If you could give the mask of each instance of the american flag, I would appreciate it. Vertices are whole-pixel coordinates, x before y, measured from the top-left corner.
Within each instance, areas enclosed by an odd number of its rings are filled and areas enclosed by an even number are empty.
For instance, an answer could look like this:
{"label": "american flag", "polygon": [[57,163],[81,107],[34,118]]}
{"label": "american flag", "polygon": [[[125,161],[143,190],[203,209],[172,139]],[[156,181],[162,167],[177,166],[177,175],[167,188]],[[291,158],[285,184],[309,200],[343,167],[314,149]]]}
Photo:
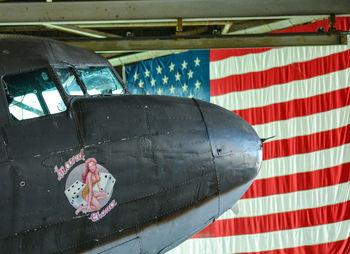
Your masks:
{"label": "american flag", "polygon": [[[277,136],[264,144],[264,162],[255,182],[238,202],[235,211],[229,210],[215,222],[179,246],[169,252],[173,254],[184,253],[213,254],[242,253],[262,253],[266,254],[285,253],[350,253],[350,45],[345,46],[330,46],[221,50],[210,50],[210,59],[208,63],[210,71],[210,101],[236,113],[252,124],[260,137]],[[291,28],[286,31],[315,31],[319,26],[328,27],[327,20],[312,24]],[[344,17],[336,19],[337,29],[350,30],[350,18]]]}
{"label": "american flag", "polygon": [[127,66],[126,69],[127,85],[131,94],[148,94],[169,95],[193,98],[197,98],[202,100],[209,101],[210,97],[209,82],[209,50],[198,50],[177,54],[140,62],[135,65]]}

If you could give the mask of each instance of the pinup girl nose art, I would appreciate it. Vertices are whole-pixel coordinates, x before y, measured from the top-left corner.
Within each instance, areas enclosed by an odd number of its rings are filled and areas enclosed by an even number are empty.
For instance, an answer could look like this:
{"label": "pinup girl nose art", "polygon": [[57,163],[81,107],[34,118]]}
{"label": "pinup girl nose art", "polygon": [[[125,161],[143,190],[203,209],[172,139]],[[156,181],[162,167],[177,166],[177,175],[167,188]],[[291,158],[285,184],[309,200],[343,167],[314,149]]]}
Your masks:
{"label": "pinup girl nose art", "polygon": [[[116,180],[108,171],[108,170],[98,163],[95,158],[89,158],[70,171],[66,181],[65,190],[65,194],[69,202],[75,209],[75,215],[82,215],[90,212],[90,219],[94,222],[105,216],[110,210],[116,206],[116,202],[114,200],[108,204],[113,192],[113,188]],[[74,163],[78,161],[79,154],[69,159],[75,158]],[[83,156],[80,160],[84,160]],[[65,172],[66,175],[69,172]],[[100,212],[103,207],[104,209]]]}

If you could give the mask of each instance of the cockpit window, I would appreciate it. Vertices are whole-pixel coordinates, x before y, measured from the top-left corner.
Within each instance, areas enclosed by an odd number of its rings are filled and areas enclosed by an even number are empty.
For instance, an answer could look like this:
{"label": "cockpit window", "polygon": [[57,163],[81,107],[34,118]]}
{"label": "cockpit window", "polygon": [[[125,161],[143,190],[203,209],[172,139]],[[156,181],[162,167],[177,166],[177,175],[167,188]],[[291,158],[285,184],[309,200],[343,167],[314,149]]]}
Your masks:
{"label": "cockpit window", "polygon": [[59,113],[66,110],[66,107],[54,83],[45,69],[8,76],[3,77],[10,112],[13,118],[17,120],[29,119],[51,114]]}
{"label": "cockpit window", "polygon": [[73,70],[69,68],[55,68],[55,71],[63,87],[67,94],[72,95],[84,95],[82,90],[78,83],[74,74]]}
{"label": "cockpit window", "polygon": [[81,79],[85,85],[89,95],[108,94],[120,94],[123,92],[123,88],[119,81],[116,78],[112,72],[109,67],[91,67],[87,68],[78,68],[77,71]]}

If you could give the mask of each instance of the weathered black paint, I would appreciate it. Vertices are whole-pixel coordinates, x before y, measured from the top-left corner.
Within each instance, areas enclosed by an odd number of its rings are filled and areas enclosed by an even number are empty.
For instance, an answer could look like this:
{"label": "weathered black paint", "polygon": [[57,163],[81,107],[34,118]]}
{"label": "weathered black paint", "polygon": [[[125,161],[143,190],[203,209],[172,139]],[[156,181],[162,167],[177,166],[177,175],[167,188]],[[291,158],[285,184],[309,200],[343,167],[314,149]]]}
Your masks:
{"label": "weathered black paint", "polygon": [[[3,88],[0,89],[1,112],[0,160],[2,199],[2,206],[0,214],[0,253],[74,253],[96,248],[103,248],[103,244],[112,244],[116,253],[153,253],[163,252],[176,245],[205,226],[234,204],[249,186],[257,173],[260,162],[261,141],[249,124],[235,114],[215,105],[198,100],[163,96],[139,96],[135,95],[76,97],[65,95],[62,88],[57,85],[68,107],[66,112],[17,122],[10,118]],[[82,147],[87,158],[94,157],[117,179],[112,198],[119,204],[100,221],[94,223],[85,215],[76,216],[64,193],[65,179],[58,181],[53,166],[62,164],[73,155],[78,153]],[[75,66],[108,65],[106,60],[92,53],[53,41],[26,37],[14,38],[0,38],[0,66],[1,76],[61,64]],[[147,240],[150,235],[157,235],[159,230],[165,239]],[[196,218],[186,217],[198,211]]]}

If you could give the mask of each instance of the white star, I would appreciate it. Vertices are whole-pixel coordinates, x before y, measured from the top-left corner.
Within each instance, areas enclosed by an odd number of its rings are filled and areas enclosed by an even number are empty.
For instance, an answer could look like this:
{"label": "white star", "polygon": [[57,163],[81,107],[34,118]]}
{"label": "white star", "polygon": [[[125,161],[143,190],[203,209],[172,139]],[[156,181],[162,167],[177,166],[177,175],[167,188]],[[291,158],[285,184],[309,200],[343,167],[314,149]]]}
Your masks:
{"label": "white star", "polygon": [[195,84],[195,89],[199,89],[201,84],[197,79],[197,82]]}
{"label": "white star", "polygon": [[167,84],[168,82],[168,77],[166,76],[164,76],[162,80],[163,80],[163,84]]}
{"label": "white star", "polygon": [[181,75],[178,71],[175,76],[176,80],[180,81],[180,79]]}
{"label": "white star", "polygon": [[187,69],[187,64],[188,64],[184,59],[184,62],[182,64],[182,69]]}
{"label": "white star", "polygon": [[138,73],[135,72],[134,77],[135,82],[139,77]]}
{"label": "white star", "polygon": [[170,66],[169,67],[170,72],[173,71],[174,71],[174,69],[175,65],[171,62]]}
{"label": "white star", "polygon": [[184,92],[187,91],[188,85],[187,87],[186,82],[182,87],[182,88]]}
{"label": "white star", "polygon": [[193,75],[194,71],[193,73],[191,69],[188,73],[188,77],[189,79],[193,78]]}
{"label": "white star", "polygon": [[173,86],[171,86],[170,91],[171,94],[174,94],[175,91],[175,87]]}
{"label": "white star", "polygon": [[200,66],[200,59],[198,57],[193,61],[195,62],[195,66]]}
{"label": "white star", "polygon": [[157,73],[157,74],[161,74],[162,70],[162,69],[159,64],[157,68],[156,67]]}
{"label": "white star", "polygon": [[144,83],[141,79],[138,85],[140,88],[143,88]]}
{"label": "white star", "polygon": [[158,89],[157,94],[160,95],[161,95],[163,91],[161,90],[163,89]]}
{"label": "white star", "polygon": [[188,98],[193,98],[194,96],[191,92],[190,95],[189,94]]}
{"label": "white star", "polygon": [[144,73],[146,77],[150,77],[150,72],[147,68],[145,72],[146,73]]}
{"label": "white star", "polygon": [[152,87],[155,86],[156,82],[157,81],[153,78],[152,77],[151,84]]}

